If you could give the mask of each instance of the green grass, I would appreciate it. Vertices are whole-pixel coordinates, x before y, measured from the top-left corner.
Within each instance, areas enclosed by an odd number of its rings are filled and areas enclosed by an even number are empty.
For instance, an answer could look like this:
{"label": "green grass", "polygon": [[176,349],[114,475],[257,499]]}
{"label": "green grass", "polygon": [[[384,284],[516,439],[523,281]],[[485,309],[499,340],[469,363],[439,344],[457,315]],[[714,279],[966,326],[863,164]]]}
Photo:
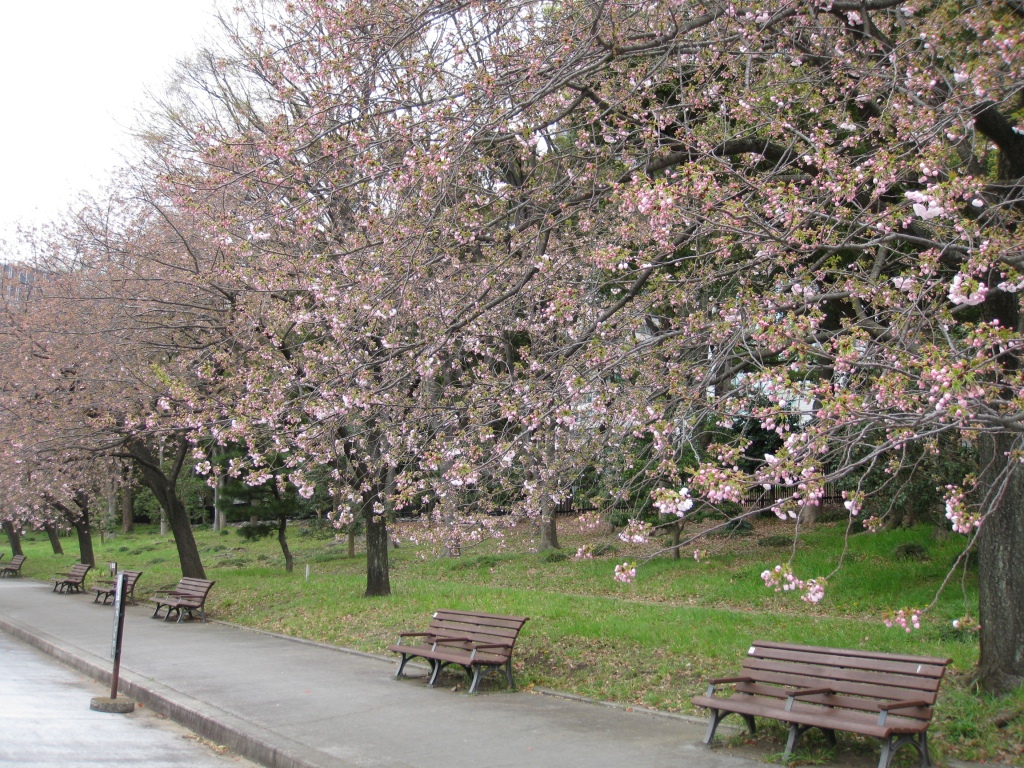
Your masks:
{"label": "green grass", "polygon": [[[777,594],[763,587],[760,571],[789,559],[790,548],[758,546],[759,539],[787,534],[785,524],[759,520],[754,535],[702,541],[707,559],[659,557],[640,565],[635,584],[619,584],[611,578],[615,563],[642,558],[641,550],[616,541],[617,555],[582,561],[553,559],[530,551],[529,533],[521,533],[504,551],[488,541],[458,558],[442,558],[407,544],[391,553],[391,598],[365,599],[365,558],[347,558],[345,544],[291,534],[296,572],[287,575],[276,539],[247,542],[237,535],[196,531],[207,575],[219,583],[211,595],[210,614],[217,619],[381,654],[398,632],[420,627],[434,608],[443,607],[531,616],[517,646],[516,663],[518,684],[556,689],[601,699],[696,714],[689,698],[704,689],[707,677],[734,674],[751,640],[764,639],[952,657],[954,663],[940,694],[930,740],[938,759],[999,760],[1024,766],[1024,713],[1000,729],[993,722],[1006,712],[1024,711],[1024,690],[1002,699],[976,695],[965,683],[978,655],[976,636],[952,630],[952,619],[977,612],[974,573],[968,573],[965,596],[958,576],[926,617],[923,628],[910,634],[882,625],[884,610],[928,605],[963,543],[956,535],[935,539],[930,527],[851,536],[842,568],[829,579],[824,601],[810,607],[791,594]],[[114,559],[123,567],[145,570],[136,592],[142,597],[180,577],[173,539],[143,531],[95,543],[98,564]],[[821,524],[805,534],[793,568],[801,579],[832,574],[843,548],[844,526]],[[25,575],[42,579],[76,561],[74,538],[64,540],[67,556],[54,557],[44,534],[27,535]],[[559,535],[569,555],[583,542],[600,543],[565,521]],[[829,759],[828,748],[811,740],[796,762],[814,763]],[[842,736],[839,752],[877,750],[877,743]],[[761,749],[780,752],[779,729],[768,728],[758,743]],[[899,556],[912,543],[913,559]],[[303,579],[307,563],[311,569],[310,581]]]}

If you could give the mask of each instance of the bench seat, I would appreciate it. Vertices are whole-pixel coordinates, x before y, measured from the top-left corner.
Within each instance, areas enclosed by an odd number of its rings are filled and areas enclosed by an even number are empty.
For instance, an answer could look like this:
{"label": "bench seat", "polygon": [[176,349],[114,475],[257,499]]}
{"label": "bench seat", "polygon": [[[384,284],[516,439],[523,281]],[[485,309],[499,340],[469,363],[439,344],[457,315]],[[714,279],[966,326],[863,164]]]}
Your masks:
{"label": "bench seat", "polygon": [[20,576],[20,570],[27,556],[22,555],[16,555],[12,557],[11,561],[5,564],[0,564],[0,576]]}
{"label": "bench seat", "polygon": [[92,566],[84,563],[74,564],[68,573],[58,574],[54,582],[53,591],[64,593],[81,592],[85,592],[85,578]]}
{"label": "bench seat", "polygon": [[434,613],[426,631],[401,633],[396,644],[390,645],[387,649],[401,655],[396,677],[402,677],[407,662],[414,658],[423,658],[430,664],[431,672],[428,684],[434,686],[443,667],[454,664],[463,667],[470,679],[469,693],[477,692],[484,671],[493,668],[502,668],[510,688],[514,687],[511,658],[516,639],[527,619],[523,617],[462,611],[440,610]]}
{"label": "bench seat", "polygon": [[[98,602],[101,597],[103,598],[103,604],[106,605],[108,600],[114,598],[116,594],[116,581],[104,581],[101,586],[94,586],[89,590],[95,594],[94,603]],[[125,577],[124,581],[125,601],[133,605],[135,604],[134,595],[134,591],[135,585],[142,572],[129,570],[122,571]]]}
{"label": "bench seat", "polygon": [[157,618],[161,608],[166,608],[164,621],[169,620],[172,613],[176,614],[176,622],[181,623],[187,613],[190,620],[195,618],[194,611],[198,610],[200,614],[200,621],[206,622],[205,603],[211,589],[215,582],[209,580],[185,577],[181,580],[177,586],[170,590],[159,590],[150,599],[157,604],[152,618]]}
{"label": "bench seat", "polygon": [[[922,766],[930,765],[926,736],[941,679],[950,659],[766,642],[755,642],[750,648],[738,676],[710,680],[707,694],[693,698],[694,705],[710,709],[712,715],[704,742],[710,744],[720,721],[729,714],[739,714],[746,722],[752,734],[756,734],[754,717],[765,717],[785,722],[791,727],[784,757],[789,756],[800,736],[810,728],[819,728],[833,745],[838,730],[881,739],[883,745],[878,768],[886,768],[896,750],[908,743],[918,750]],[[718,685],[732,685],[734,690],[728,697],[715,694]]]}

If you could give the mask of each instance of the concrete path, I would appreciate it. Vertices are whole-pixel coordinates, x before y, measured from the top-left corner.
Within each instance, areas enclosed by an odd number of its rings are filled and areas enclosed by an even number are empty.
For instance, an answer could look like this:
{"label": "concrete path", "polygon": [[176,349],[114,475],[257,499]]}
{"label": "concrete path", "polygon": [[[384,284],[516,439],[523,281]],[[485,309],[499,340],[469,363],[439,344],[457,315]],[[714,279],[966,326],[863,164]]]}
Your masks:
{"label": "concrete path", "polygon": [[[648,768],[751,768],[758,764],[724,750],[708,750],[699,743],[704,726],[681,718],[653,715],[550,696],[492,690],[475,696],[442,688],[429,689],[423,679],[394,680],[394,661],[216,623],[167,623],[150,619],[148,608],[128,608],[122,658],[121,691],[199,734],[261,764],[278,768],[605,768],[633,765]],[[109,685],[112,609],[92,604],[91,596],[52,594],[49,585],[25,579],[0,580],[0,629],[50,654],[66,664]]]}
{"label": "concrete path", "polygon": [[58,664],[51,658],[0,632],[0,766],[15,768],[172,768],[244,768],[255,764],[235,756],[218,754],[197,740],[189,731],[144,707],[128,715],[112,715],[92,711],[88,706],[92,697],[109,695],[109,689]]}

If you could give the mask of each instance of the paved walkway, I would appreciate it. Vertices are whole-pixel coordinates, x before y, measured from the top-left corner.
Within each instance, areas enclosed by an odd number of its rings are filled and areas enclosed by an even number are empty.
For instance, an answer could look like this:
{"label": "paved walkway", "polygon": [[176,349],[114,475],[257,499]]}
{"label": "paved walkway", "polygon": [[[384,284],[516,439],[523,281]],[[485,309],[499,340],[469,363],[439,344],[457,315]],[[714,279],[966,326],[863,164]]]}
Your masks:
{"label": "paved walkway", "polygon": [[[751,768],[758,764],[723,750],[708,750],[699,743],[704,726],[684,719],[646,714],[550,696],[495,691],[474,696],[425,686],[424,679],[394,680],[394,661],[216,623],[166,623],[149,619],[150,611],[143,606],[127,609],[121,676],[122,691],[199,734],[261,764],[275,768],[621,768],[624,764],[656,768]],[[50,585],[25,579],[0,580],[0,629],[98,680],[109,680],[113,610],[92,604],[91,596],[52,594]]]}
{"label": "paved walkway", "polygon": [[88,707],[92,697],[109,695],[109,688],[62,666],[46,655],[0,632],[0,766],[7,768],[189,768],[256,768],[255,764],[235,756],[219,754],[198,741],[191,732],[145,708],[138,708],[130,715],[112,715],[93,711]]}

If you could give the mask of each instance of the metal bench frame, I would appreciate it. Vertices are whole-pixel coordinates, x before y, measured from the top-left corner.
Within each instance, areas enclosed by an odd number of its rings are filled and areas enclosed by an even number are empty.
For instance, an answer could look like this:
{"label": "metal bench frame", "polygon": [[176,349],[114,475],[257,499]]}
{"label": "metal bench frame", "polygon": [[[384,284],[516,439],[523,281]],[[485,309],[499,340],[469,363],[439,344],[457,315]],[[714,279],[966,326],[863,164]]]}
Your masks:
{"label": "metal bench frame", "polygon": [[[390,645],[387,649],[402,655],[395,677],[402,677],[407,662],[413,658],[423,658],[429,663],[431,670],[428,685],[434,686],[443,668],[450,665],[462,666],[470,680],[469,693],[476,693],[486,669],[498,668],[503,672],[510,688],[514,687],[512,668],[512,654],[517,637],[528,618],[524,617],[451,610],[440,610],[434,613],[426,631],[401,633],[396,644]],[[422,638],[416,645],[405,642],[412,638]]]}
{"label": "metal bench frame", "polygon": [[[950,659],[756,641],[749,649],[739,676],[711,679],[706,695],[693,698],[694,705],[710,709],[711,716],[704,743],[711,744],[720,721],[729,714],[742,715],[752,735],[756,735],[755,715],[785,722],[790,726],[784,757],[788,758],[802,735],[811,728],[820,728],[830,745],[836,744],[836,730],[880,738],[882,745],[879,768],[887,768],[896,750],[909,743],[919,752],[922,768],[931,765],[927,742],[927,732],[941,680]],[[716,696],[716,686],[734,685],[732,696]]]}

